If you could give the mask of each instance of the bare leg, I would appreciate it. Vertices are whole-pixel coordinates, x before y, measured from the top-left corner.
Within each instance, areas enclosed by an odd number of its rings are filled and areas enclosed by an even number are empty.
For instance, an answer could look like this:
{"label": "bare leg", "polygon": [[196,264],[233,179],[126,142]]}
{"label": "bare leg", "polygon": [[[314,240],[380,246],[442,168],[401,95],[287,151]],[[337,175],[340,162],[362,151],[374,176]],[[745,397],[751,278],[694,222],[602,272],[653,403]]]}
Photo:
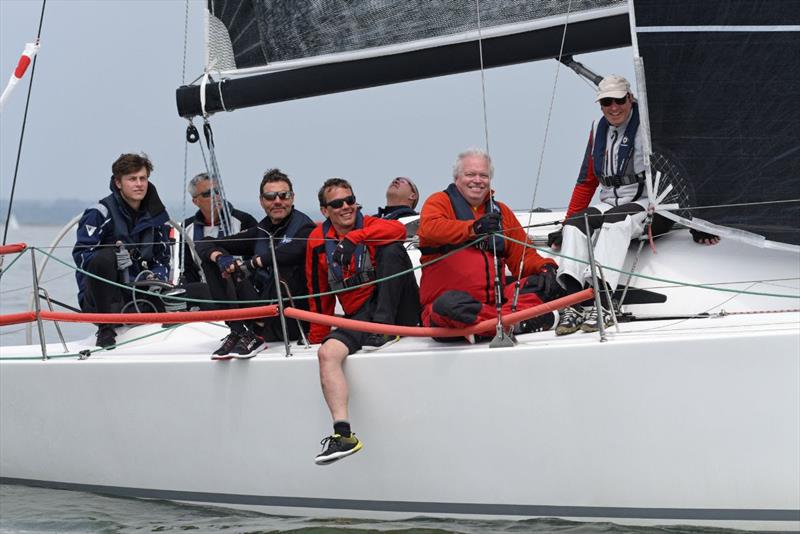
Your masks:
{"label": "bare leg", "polygon": [[323,395],[328,406],[334,421],[348,420],[348,385],[343,370],[343,363],[349,352],[348,346],[336,339],[328,339],[321,346],[318,351],[319,370]]}

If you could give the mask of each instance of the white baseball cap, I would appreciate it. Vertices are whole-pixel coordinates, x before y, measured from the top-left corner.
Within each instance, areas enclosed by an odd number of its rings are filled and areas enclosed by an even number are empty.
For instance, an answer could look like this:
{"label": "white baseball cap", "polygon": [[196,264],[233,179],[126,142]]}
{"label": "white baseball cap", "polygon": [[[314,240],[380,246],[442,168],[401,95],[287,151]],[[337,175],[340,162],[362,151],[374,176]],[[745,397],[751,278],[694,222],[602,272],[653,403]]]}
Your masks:
{"label": "white baseball cap", "polygon": [[602,79],[598,85],[598,93],[596,99],[598,101],[605,97],[617,98],[621,98],[631,92],[630,85],[626,78],[621,76],[612,74]]}

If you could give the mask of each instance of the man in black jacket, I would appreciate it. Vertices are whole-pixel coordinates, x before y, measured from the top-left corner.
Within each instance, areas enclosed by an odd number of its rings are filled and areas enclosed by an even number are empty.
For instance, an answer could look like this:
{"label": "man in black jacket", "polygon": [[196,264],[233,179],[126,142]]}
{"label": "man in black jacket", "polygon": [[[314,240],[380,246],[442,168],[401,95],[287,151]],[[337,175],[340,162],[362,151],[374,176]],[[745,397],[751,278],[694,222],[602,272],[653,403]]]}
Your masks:
{"label": "man in black jacket", "polygon": [[409,178],[403,177],[397,177],[392,180],[386,192],[386,206],[378,209],[378,213],[375,216],[380,218],[394,220],[404,217],[418,215],[415,210],[419,200],[419,193],[416,186]]}
{"label": "man in black jacket", "polygon": [[[264,174],[259,190],[261,205],[267,215],[256,226],[230,236],[215,240],[203,240],[197,243],[197,250],[204,263],[216,264],[218,268],[215,274],[219,279],[228,278],[233,280],[238,298],[244,300],[271,300],[277,298],[272,252],[269,236],[273,236],[279,280],[286,283],[292,296],[306,295],[307,291],[305,272],[306,239],[316,225],[308,216],[294,208],[294,193],[290,178],[278,169],[271,169]],[[284,340],[279,318],[272,317],[253,321],[237,321],[229,323],[231,331],[217,350],[212,354],[212,359],[250,358],[266,347],[266,341]],[[290,339],[299,339],[300,333],[295,321],[287,321],[287,332]],[[209,285],[216,300],[226,300],[224,295],[215,295],[215,285],[209,279]],[[294,306],[307,308],[307,300],[297,299]],[[237,260],[234,256],[250,257],[249,261]],[[208,279],[212,273],[211,269],[205,269]],[[286,297],[285,288],[281,291]],[[251,303],[244,306],[257,306]]]}
{"label": "man in black jacket", "polygon": [[[132,293],[108,282],[126,284],[141,276],[167,281],[170,263],[167,222],[169,217],[154,185],[148,181],[154,167],[146,154],[121,154],[112,165],[111,194],[86,210],[78,224],[76,242],[72,254],[77,267],[95,276],[86,276],[83,272],[75,271],[79,290],[78,300],[82,311],[100,313],[119,313],[132,299]],[[114,325],[101,323],[96,334],[98,346],[107,348],[116,345],[116,330]]]}
{"label": "man in black jacket", "polygon": [[[214,239],[238,233],[257,225],[256,219],[250,214],[235,208],[229,204],[229,211],[231,216],[230,229],[221,219],[222,201],[216,185],[210,178],[207,173],[200,173],[190,180],[187,188],[194,205],[198,207],[198,211],[191,217],[184,220],[184,228],[190,239],[195,243],[206,237]],[[184,246],[183,257],[183,281],[192,283],[201,282],[200,268],[194,260],[187,242]]]}

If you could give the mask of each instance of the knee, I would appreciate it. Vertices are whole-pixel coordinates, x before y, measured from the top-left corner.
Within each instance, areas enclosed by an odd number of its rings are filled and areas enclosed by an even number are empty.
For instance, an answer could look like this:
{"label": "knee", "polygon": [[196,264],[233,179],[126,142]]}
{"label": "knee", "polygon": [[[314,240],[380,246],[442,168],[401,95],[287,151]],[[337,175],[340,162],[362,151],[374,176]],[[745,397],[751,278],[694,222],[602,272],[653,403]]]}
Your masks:
{"label": "knee", "polygon": [[339,364],[340,365],[348,354],[348,350],[345,344],[333,339],[328,339],[322,344],[318,350],[317,355],[320,367],[321,368]]}
{"label": "knee", "polygon": [[115,251],[110,247],[103,247],[95,252],[85,267],[85,270],[93,274],[104,274],[115,273],[117,269]]}
{"label": "knee", "polygon": [[471,324],[477,321],[478,314],[482,308],[482,304],[470,294],[462,291],[447,291],[440,296],[433,302],[432,309],[434,313],[467,324]]}
{"label": "knee", "polygon": [[576,228],[583,233],[586,234],[586,223],[584,219],[584,215],[585,213],[588,217],[589,226],[591,230],[596,230],[602,226],[603,216],[599,209],[591,207],[584,210],[573,214],[570,218],[566,219],[563,225],[564,227],[571,226]]}

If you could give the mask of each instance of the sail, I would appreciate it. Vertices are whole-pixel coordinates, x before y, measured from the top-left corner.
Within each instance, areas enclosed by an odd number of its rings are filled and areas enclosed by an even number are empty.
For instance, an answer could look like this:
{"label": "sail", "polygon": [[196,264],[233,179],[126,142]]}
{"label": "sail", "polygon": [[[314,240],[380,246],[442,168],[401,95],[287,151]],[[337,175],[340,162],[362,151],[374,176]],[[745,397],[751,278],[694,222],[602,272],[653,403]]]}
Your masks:
{"label": "sail", "polygon": [[800,83],[800,13],[796,2],[761,0],[711,0],[700,2],[689,0],[635,0],[636,39],[644,65],[653,152],[668,156],[688,182],[691,216],[716,224],[755,233],[771,241],[800,244]]}
{"label": "sail", "polygon": [[[564,56],[624,46],[631,44],[626,0],[363,0],[208,0],[207,70],[225,81],[205,85],[205,111],[209,113],[294,99],[480,69],[479,37],[482,45],[483,63],[486,68],[542,59],[558,57],[565,23],[569,26],[564,41]],[[178,112],[187,118],[202,113],[199,85],[181,87],[177,91]]]}

